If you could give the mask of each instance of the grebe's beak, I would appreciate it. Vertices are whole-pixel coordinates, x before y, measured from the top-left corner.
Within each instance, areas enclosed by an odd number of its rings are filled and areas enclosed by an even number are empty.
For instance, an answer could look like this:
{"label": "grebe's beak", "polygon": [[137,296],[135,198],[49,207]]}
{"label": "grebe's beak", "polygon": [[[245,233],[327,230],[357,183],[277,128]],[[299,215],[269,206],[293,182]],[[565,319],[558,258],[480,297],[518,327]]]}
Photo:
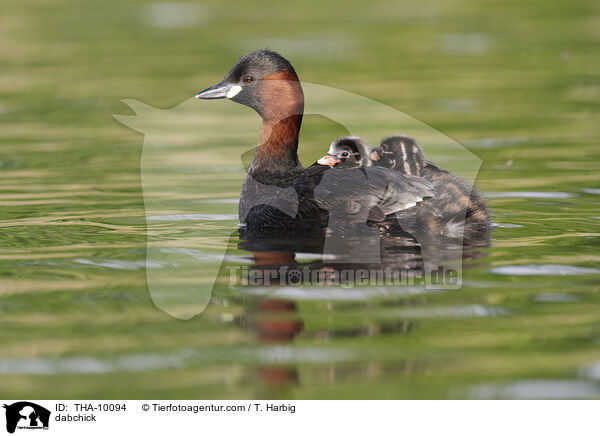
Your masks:
{"label": "grebe's beak", "polygon": [[327,154],[321,158],[317,161],[318,164],[332,167],[339,163],[340,161],[338,158],[332,155],[328,154]]}
{"label": "grebe's beak", "polygon": [[369,156],[370,160],[374,161],[378,161],[381,157],[380,153],[379,153],[378,149],[373,149],[370,154]]}
{"label": "grebe's beak", "polygon": [[227,98],[231,99],[236,95],[242,90],[242,86],[235,84],[228,84],[223,81],[202,91],[195,96],[195,98],[202,99],[220,99]]}

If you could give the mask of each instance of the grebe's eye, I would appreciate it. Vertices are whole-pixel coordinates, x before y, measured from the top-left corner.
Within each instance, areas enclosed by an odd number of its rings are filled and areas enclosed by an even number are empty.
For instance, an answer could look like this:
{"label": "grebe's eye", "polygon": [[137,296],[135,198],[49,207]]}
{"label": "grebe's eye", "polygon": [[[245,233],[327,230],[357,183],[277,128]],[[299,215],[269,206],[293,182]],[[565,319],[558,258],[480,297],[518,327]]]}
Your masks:
{"label": "grebe's eye", "polygon": [[341,157],[346,158],[349,156],[349,152],[348,151],[344,151],[341,153]]}
{"label": "grebe's eye", "polygon": [[241,80],[242,82],[243,83],[248,84],[253,83],[255,79],[254,78],[252,75],[244,75]]}

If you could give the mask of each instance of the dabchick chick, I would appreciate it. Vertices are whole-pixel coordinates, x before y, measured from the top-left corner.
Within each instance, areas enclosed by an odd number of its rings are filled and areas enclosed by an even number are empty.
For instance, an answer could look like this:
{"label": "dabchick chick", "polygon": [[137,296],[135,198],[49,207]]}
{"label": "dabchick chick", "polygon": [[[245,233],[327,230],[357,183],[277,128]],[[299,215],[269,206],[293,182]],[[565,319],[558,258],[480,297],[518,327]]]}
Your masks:
{"label": "dabchick chick", "polygon": [[426,160],[422,150],[413,138],[402,135],[393,135],[382,140],[379,148],[372,149],[369,157],[374,166],[380,166],[395,170],[405,174],[416,175],[421,176],[425,167],[429,164],[433,165]]}
{"label": "dabchick chick", "polygon": [[421,213],[422,225],[430,232],[451,237],[462,237],[465,243],[488,243],[490,225],[489,216],[485,203],[476,189],[459,177],[426,160],[422,150],[415,140],[407,136],[401,135],[395,135],[383,139],[379,147],[372,150],[369,156],[370,160],[374,166],[380,166],[392,169],[404,174],[423,177],[435,187],[435,195],[422,205],[426,213]]}
{"label": "dabchick chick", "polygon": [[366,166],[371,166],[372,164],[369,158],[371,151],[369,146],[364,139],[356,136],[345,136],[337,139],[332,142],[328,153],[317,161],[318,164],[339,168],[354,168]]}

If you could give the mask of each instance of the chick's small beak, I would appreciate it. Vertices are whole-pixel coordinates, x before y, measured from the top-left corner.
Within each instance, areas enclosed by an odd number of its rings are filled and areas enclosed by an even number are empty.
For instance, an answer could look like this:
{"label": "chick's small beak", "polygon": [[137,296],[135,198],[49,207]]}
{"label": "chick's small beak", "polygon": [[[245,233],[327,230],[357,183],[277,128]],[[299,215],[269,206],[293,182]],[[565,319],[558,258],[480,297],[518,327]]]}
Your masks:
{"label": "chick's small beak", "polygon": [[333,166],[339,163],[340,161],[338,158],[332,155],[328,154],[327,154],[321,158],[317,161],[318,164],[328,166]]}
{"label": "chick's small beak", "polygon": [[381,157],[377,149],[374,150],[373,149],[369,156],[370,160],[374,161],[378,161],[380,158]]}
{"label": "chick's small beak", "polygon": [[232,98],[239,93],[242,89],[241,85],[229,84],[223,81],[198,93],[194,98],[203,99],[215,99]]}

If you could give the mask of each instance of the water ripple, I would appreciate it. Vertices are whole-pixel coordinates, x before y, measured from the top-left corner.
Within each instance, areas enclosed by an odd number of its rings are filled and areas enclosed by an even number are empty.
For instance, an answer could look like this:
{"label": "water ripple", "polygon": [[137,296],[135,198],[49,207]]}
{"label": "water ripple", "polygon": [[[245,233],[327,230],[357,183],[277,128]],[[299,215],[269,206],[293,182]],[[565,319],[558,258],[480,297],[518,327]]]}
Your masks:
{"label": "water ripple", "polygon": [[508,224],[496,223],[492,223],[492,227],[505,228],[520,228],[524,227],[524,226],[516,224]]}
{"label": "water ripple", "polygon": [[172,215],[165,215],[147,216],[147,221],[205,221],[203,220],[212,221],[221,221],[238,220],[238,216],[235,214],[174,214]]}
{"label": "water ripple", "polygon": [[507,384],[495,385],[490,384],[482,385],[472,388],[470,392],[471,399],[518,399],[522,400],[527,399],[579,399],[596,398],[600,396],[600,390],[596,385],[586,381],[576,380],[526,380]]}
{"label": "water ripple", "polygon": [[409,286],[375,286],[351,288],[345,289],[339,286],[322,286],[300,287],[286,286],[277,288],[267,287],[257,287],[244,289],[244,294],[250,294],[260,296],[267,296],[270,298],[277,298],[308,301],[315,300],[346,301],[359,301],[385,297],[389,296],[410,295],[418,295],[437,292],[441,290],[430,290],[423,287]]}
{"label": "water ripple", "polygon": [[577,196],[576,194],[561,192],[547,192],[525,191],[507,191],[505,192],[490,192],[483,194],[487,198],[522,198],[545,199],[557,199],[572,198]]}
{"label": "water ripple", "polygon": [[533,301],[538,302],[570,302],[579,301],[579,298],[571,294],[559,293],[554,294],[550,293],[541,293],[537,294],[533,297]]}
{"label": "water ripple", "polygon": [[127,372],[141,372],[162,369],[183,368],[207,362],[211,363],[224,361],[273,363],[318,362],[346,361],[361,357],[359,353],[344,349],[313,347],[295,347],[282,345],[278,346],[258,348],[240,348],[232,350],[204,350],[188,348],[177,349],[165,354],[151,353],[126,354],[105,358],[86,356],[48,357],[0,357],[0,374],[19,374],[42,375],[69,374],[97,374]]}
{"label": "water ripple", "polygon": [[177,266],[174,264],[160,261],[150,260],[146,260],[130,261],[122,260],[104,259],[96,261],[90,259],[78,258],[73,260],[74,263],[104,268],[122,270],[136,270],[153,269]]}
{"label": "water ripple", "polygon": [[600,189],[588,188],[583,188],[582,191],[586,193],[600,195]]}
{"label": "water ripple", "polygon": [[521,276],[533,276],[537,275],[554,276],[558,275],[561,276],[573,275],[594,274],[600,273],[600,269],[574,266],[570,265],[550,264],[529,264],[525,265],[510,265],[493,268],[489,271],[495,274]]}
{"label": "water ripple", "polygon": [[580,376],[596,380],[600,380],[600,362],[596,362],[589,365],[583,366],[579,371]]}

